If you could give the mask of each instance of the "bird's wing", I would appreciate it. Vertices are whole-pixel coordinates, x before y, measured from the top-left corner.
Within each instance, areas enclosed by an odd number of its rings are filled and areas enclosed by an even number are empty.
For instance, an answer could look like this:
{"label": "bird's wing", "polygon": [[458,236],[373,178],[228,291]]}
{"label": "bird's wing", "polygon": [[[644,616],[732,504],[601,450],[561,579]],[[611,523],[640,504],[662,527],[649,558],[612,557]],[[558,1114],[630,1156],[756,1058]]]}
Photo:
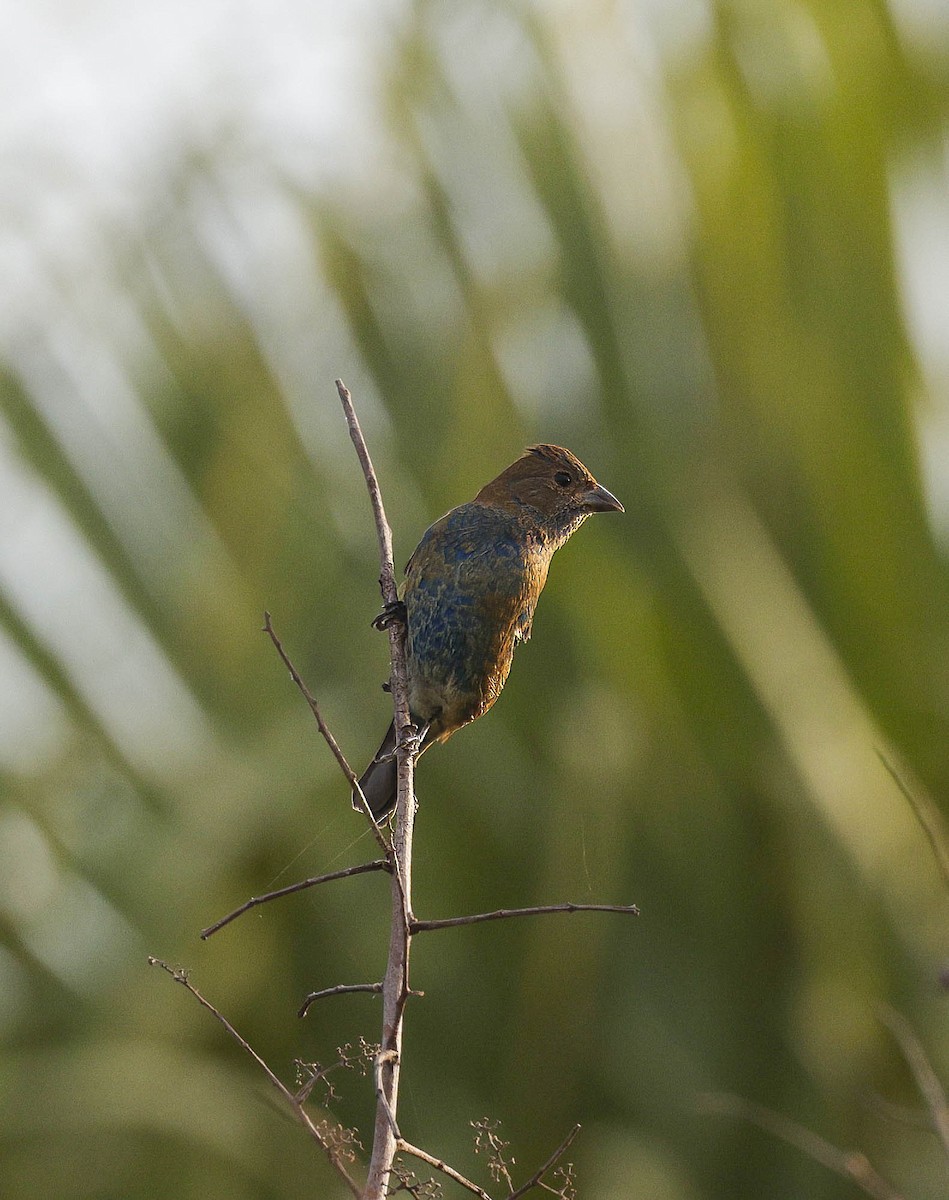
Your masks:
{"label": "bird's wing", "polygon": [[483,507],[467,504],[453,509],[431,525],[425,532],[405,568],[405,575],[423,574],[431,568],[446,565],[468,564],[497,550],[497,524]]}
{"label": "bird's wing", "polygon": [[482,608],[490,619],[506,629],[515,642],[528,641],[536,602],[546,571],[546,561],[532,568],[525,556],[524,545],[509,517],[487,506],[472,503],[458,507],[433,524],[424,534],[406,568],[407,580],[413,595],[413,608],[419,610],[431,604]]}

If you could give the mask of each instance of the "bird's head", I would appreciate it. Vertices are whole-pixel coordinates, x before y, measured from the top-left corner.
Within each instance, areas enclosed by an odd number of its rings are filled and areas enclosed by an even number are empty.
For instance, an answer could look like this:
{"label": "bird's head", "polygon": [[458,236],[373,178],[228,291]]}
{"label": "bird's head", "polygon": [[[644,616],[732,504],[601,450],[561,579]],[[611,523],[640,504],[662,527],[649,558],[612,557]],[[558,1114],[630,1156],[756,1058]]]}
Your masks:
{"label": "bird's head", "polygon": [[590,515],[597,512],[624,511],[623,505],[608,491],[600,486],[584,465],[567,448],[541,443],[528,448],[523,455],[479,492],[475,500],[496,506],[533,510],[539,525],[556,538],[566,538]]}

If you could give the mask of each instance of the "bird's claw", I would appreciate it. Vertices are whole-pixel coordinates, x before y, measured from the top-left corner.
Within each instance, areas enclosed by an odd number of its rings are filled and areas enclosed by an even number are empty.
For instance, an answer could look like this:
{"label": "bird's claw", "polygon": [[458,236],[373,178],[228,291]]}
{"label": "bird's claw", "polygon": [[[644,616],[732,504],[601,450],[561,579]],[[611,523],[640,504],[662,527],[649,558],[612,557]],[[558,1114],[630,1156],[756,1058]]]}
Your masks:
{"label": "bird's claw", "polygon": [[381,631],[387,630],[394,623],[406,624],[407,616],[405,603],[399,599],[385,605],[382,612],[377,615],[371,623],[372,627]]}
{"label": "bird's claw", "polygon": [[430,727],[429,723],[420,726],[414,725],[410,725],[402,729],[402,743],[409,752],[414,755],[418,755],[421,751],[426,736]]}
{"label": "bird's claw", "polygon": [[[422,745],[430,727],[429,723],[419,726],[411,724],[402,728],[402,736],[400,745],[411,753],[416,755],[420,752]],[[391,761],[397,758],[398,747],[383,753],[379,753],[373,761],[381,763]]]}

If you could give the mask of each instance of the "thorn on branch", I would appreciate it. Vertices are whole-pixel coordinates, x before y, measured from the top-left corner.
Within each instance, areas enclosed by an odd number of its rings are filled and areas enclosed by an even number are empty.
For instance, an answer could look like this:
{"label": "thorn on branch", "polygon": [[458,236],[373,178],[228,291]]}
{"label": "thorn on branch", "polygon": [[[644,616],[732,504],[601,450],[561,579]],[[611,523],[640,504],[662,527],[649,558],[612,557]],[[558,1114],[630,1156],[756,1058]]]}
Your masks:
{"label": "thorn on branch", "polygon": [[382,993],[382,984],[377,982],[351,985],[338,985],[308,994],[298,1011],[300,1019],[306,1015],[309,1008],[315,1001],[326,997],[344,994],[359,993]]}
{"label": "thorn on branch", "polygon": [[559,904],[512,909],[502,909],[491,912],[450,918],[427,920],[413,919],[410,924],[410,932],[414,934],[487,922],[521,917],[582,912],[600,912],[639,916],[641,910],[635,905],[585,904],[567,902]]}

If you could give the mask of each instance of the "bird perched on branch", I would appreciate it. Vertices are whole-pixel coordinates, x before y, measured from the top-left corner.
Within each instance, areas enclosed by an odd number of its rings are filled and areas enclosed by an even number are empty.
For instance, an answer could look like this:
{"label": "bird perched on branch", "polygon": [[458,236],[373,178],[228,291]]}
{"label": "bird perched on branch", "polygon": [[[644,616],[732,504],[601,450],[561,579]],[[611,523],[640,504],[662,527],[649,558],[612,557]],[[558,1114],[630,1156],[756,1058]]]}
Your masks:
{"label": "bird perched on branch", "polygon": [[[407,631],[407,666],[410,715],[420,731],[422,751],[435,742],[444,742],[461,727],[484,714],[496,702],[509,673],[516,643],[529,640],[534,609],[545,583],[551,557],[593,512],[624,511],[622,504],[593,478],[587,469],[569,450],[553,445],[535,445],[480,491],[474,500],[453,509],[427,529],[407,565],[402,594]],[[391,724],[382,745],[358,783],[375,818],[384,818],[395,807],[397,783],[395,728]]]}

